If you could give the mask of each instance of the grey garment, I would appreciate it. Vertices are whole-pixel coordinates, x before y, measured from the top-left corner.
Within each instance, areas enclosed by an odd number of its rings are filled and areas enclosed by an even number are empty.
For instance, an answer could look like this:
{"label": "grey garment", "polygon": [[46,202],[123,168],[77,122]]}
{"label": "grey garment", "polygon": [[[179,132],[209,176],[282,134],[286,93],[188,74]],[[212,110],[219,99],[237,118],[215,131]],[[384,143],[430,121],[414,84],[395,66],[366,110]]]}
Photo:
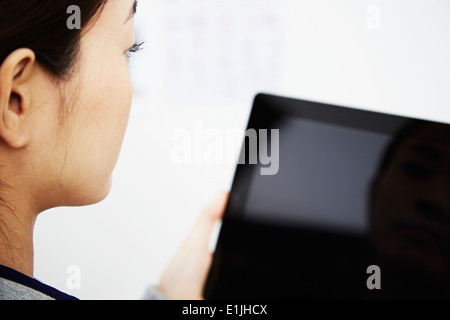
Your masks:
{"label": "grey garment", "polygon": [[54,300],[54,299],[40,292],[25,286],[12,281],[0,278],[0,300]]}
{"label": "grey garment", "polygon": [[162,294],[158,289],[158,288],[154,286],[150,286],[144,296],[143,300],[170,300]]}
{"label": "grey garment", "polygon": [[[31,300],[35,301],[40,300],[55,300],[55,299],[31,288],[15,282],[1,278],[0,279],[0,300]],[[144,296],[143,300],[169,300],[155,287],[153,286],[149,288]]]}

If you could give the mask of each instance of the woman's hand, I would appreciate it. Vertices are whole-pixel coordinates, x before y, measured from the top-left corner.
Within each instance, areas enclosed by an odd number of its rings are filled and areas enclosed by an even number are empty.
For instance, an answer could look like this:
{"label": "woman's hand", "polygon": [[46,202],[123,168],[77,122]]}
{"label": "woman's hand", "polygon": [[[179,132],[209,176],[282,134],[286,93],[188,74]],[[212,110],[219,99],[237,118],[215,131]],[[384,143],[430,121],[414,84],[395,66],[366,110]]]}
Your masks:
{"label": "woman's hand", "polygon": [[213,203],[204,209],[196,225],[179,251],[163,273],[158,289],[163,295],[172,300],[199,300],[203,299],[203,290],[212,261],[212,254],[209,249],[209,243],[212,231],[217,222],[221,220],[223,216],[229,196],[229,192],[223,192]]}

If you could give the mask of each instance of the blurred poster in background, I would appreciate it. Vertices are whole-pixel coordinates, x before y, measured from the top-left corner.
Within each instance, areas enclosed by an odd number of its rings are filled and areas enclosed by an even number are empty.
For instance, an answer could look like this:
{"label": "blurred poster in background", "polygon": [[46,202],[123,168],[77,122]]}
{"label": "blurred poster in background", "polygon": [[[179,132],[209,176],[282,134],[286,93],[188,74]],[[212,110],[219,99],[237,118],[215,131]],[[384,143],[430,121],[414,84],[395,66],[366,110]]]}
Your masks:
{"label": "blurred poster in background", "polygon": [[[164,107],[194,107],[218,105],[232,105],[238,102],[247,101],[258,91],[280,91],[286,82],[286,74],[284,64],[287,59],[286,53],[287,43],[287,24],[288,0],[222,0],[218,1],[204,0],[164,0],[155,2],[150,10],[158,10],[157,21],[149,19],[142,19],[137,22],[137,30],[147,34],[151,30],[158,30],[159,34],[151,39],[158,39],[158,43],[146,43],[146,50],[160,52],[155,69],[161,71],[161,78],[157,80],[162,89],[156,93],[164,103]],[[142,76],[138,93],[144,91],[153,90],[148,87],[142,87],[149,82],[139,60],[136,64],[135,75]],[[141,1],[140,6],[151,5]]]}

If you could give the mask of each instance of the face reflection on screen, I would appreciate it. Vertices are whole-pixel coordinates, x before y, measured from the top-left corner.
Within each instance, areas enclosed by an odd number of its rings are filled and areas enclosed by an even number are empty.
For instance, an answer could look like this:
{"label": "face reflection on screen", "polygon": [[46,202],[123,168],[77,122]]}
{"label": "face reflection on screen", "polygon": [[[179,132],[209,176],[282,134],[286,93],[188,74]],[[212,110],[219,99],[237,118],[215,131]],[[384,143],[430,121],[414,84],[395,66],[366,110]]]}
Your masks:
{"label": "face reflection on screen", "polygon": [[423,272],[429,273],[439,277],[450,278],[450,166],[450,128],[446,125],[423,122],[412,122],[403,129],[391,144],[381,162],[379,171],[373,183],[370,198],[370,237],[378,253],[390,261],[394,261],[412,266]]}

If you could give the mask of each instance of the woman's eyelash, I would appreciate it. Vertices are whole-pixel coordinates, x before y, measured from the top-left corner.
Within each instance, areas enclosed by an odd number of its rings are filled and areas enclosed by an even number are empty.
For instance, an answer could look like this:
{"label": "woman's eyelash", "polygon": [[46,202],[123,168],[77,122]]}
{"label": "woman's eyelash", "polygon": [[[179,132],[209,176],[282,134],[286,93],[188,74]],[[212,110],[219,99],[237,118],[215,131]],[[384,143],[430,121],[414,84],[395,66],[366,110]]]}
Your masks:
{"label": "woman's eyelash", "polygon": [[144,41],[137,41],[134,45],[127,49],[125,53],[126,53],[127,57],[131,57],[133,53],[135,53],[143,49],[143,44],[146,42]]}

